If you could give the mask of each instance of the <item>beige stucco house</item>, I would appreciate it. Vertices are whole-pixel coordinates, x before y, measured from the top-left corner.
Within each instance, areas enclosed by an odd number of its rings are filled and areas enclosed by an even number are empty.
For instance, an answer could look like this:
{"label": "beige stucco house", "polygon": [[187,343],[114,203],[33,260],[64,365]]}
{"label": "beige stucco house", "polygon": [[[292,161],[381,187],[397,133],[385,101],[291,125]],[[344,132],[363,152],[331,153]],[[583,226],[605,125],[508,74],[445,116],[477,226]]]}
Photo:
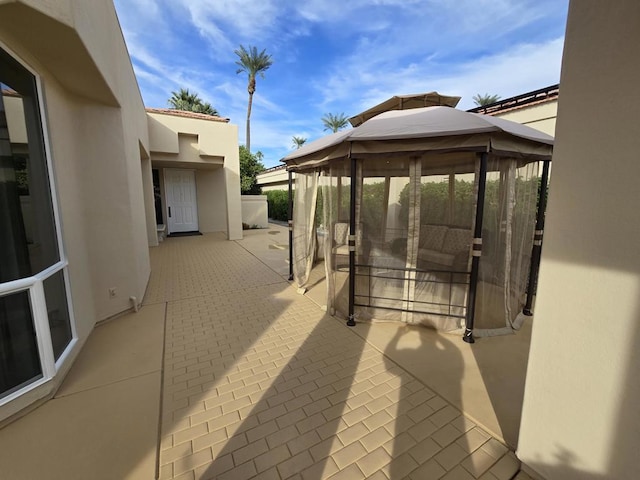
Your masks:
{"label": "beige stucco house", "polygon": [[[262,188],[262,192],[266,192],[276,190],[288,190],[288,174],[286,170],[286,166],[283,164],[265,170],[257,175],[257,183]],[[293,178],[295,178],[295,174],[293,174]]]}
{"label": "beige stucco house", "polygon": [[485,114],[494,116],[529,126],[548,134],[554,136],[556,123],[559,88],[559,84],[551,86],[504,99],[498,101],[489,105],[476,107],[468,111],[472,112]]}
{"label": "beige stucco house", "polygon": [[53,2],[46,0],[0,1],[0,258],[0,422],[53,394],[96,323],[136,307],[142,301],[150,274],[149,246],[158,245],[158,218],[162,219],[168,232],[185,230],[224,231],[230,239],[242,237],[241,222],[237,128],[224,119],[183,116],[162,109],[146,112],[111,0],[68,0]]}
{"label": "beige stucco house", "polygon": [[147,108],[151,160],[154,180],[154,188],[158,199],[156,224],[166,225],[168,234],[189,231],[213,232],[226,231],[229,239],[242,239],[242,216],[240,211],[239,166],[237,136],[237,126],[228,123],[228,119],[190,112],[167,109],[155,109]]}

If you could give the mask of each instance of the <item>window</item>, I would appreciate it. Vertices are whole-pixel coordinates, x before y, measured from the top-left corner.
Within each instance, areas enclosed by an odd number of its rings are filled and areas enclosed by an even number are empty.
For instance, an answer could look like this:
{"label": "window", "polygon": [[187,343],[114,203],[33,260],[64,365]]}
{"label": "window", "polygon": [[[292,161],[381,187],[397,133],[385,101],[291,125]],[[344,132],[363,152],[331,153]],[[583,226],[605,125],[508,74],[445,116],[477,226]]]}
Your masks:
{"label": "window", "polygon": [[41,378],[42,374],[28,291],[20,292],[0,297],[0,392],[5,396]]}
{"label": "window", "polygon": [[33,74],[0,47],[0,404],[5,403],[54,376],[59,363],[74,340],[73,325],[69,309],[66,266],[59,239],[52,192],[52,181],[46,154],[44,131],[40,110],[37,80]]}

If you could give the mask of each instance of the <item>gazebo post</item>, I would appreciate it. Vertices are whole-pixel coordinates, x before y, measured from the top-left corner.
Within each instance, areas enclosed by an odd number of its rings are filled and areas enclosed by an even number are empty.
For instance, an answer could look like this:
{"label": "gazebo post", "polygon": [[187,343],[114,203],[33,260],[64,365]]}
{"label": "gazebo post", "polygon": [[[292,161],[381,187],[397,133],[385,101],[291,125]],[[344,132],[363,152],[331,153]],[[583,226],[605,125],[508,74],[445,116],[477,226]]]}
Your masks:
{"label": "gazebo post", "polygon": [[293,188],[292,171],[288,169],[288,218],[289,240],[289,276],[288,281],[294,281],[293,266]]}
{"label": "gazebo post", "polygon": [[355,272],[356,228],[356,186],[357,170],[356,159],[352,157],[350,152],[349,154],[351,169],[350,174],[351,178],[350,191],[350,229],[348,241],[349,251],[349,296],[348,315],[347,326],[356,326],[354,309],[355,297]]}
{"label": "gazebo post", "polygon": [[550,160],[543,161],[543,170],[541,180],[537,215],[536,226],[528,283],[526,303],[522,313],[530,317],[533,314],[531,309],[536,288],[537,279],[539,271],[541,254],[542,242],[544,227],[546,204],[546,197],[548,181]]}
{"label": "gazebo post", "polygon": [[476,296],[479,268],[479,264],[482,248],[482,234],[487,168],[487,160],[488,154],[482,151],[480,159],[480,166],[478,186],[478,192],[475,224],[472,255],[472,264],[471,268],[469,292],[467,306],[465,331],[462,339],[467,343],[475,343],[473,335]]}

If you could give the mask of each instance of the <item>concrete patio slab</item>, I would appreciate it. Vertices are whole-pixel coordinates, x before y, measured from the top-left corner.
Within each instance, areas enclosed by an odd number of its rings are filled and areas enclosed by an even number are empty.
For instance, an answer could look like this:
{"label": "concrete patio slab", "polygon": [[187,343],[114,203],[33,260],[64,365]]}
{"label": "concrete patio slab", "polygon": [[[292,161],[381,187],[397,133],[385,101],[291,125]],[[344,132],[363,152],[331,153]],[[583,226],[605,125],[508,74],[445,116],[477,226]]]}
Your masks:
{"label": "concrete patio slab", "polygon": [[79,355],[74,365],[56,395],[57,398],[100,386],[108,385],[122,380],[160,371],[162,362],[162,344],[164,336],[165,305],[158,304],[141,308],[137,314],[129,314],[109,321],[95,328]]}
{"label": "concrete patio slab", "polygon": [[48,479],[52,480],[85,479],[149,479],[155,477],[156,463],[156,446],[160,382],[160,372],[155,372],[106,386],[92,389],[49,401],[39,408],[0,431],[0,453],[1,477],[8,479]]}
{"label": "concrete patio slab", "polygon": [[243,231],[243,239],[237,241],[237,243],[257,257],[261,261],[284,278],[288,278],[289,272],[288,252],[289,248],[288,228],[274,224],[269,224],[269,228],[263,229],[247,230]]}
{"label": "concrete patio slab", "polygon": [[138,314],[128,314],[100,325],[94,330],[56,396],[35,410],[0,430],[0,477],[10,479],[71,479],[80,478],[103,479],[146,479],[155,478],[158,424],[160,413],[162,342],[164,326],[164,305],[143,308]]}

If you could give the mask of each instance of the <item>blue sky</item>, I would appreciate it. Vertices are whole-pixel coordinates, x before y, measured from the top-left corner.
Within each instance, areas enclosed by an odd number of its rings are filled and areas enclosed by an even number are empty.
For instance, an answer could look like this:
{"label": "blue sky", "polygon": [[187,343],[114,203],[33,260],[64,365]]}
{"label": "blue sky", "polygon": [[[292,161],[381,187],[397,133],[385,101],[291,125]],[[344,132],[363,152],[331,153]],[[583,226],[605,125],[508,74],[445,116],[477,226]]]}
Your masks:
{"label": "blue sky", "polygon": [[568,0],[250,0],[115,0],[116,8],[146,106],[164,108],[172,92],[185,87],[196,92],[238,127],[239,141],[243,145],[248,94],[246,74],[237,74],[235,48],[254,45],[272,55],[274,64],[258,82],[251,117],[251,150],[263,152],[265,167],[271,167],[292,150],[292,136],[301,136],[311,141],[326,134],[320,119],[326,113],[354,115],[394,95],[433,91],[463,97],[457,108],[466,109],[474,106],[472,96],[478,93],[497,94],[504,98],[558,83]]}

